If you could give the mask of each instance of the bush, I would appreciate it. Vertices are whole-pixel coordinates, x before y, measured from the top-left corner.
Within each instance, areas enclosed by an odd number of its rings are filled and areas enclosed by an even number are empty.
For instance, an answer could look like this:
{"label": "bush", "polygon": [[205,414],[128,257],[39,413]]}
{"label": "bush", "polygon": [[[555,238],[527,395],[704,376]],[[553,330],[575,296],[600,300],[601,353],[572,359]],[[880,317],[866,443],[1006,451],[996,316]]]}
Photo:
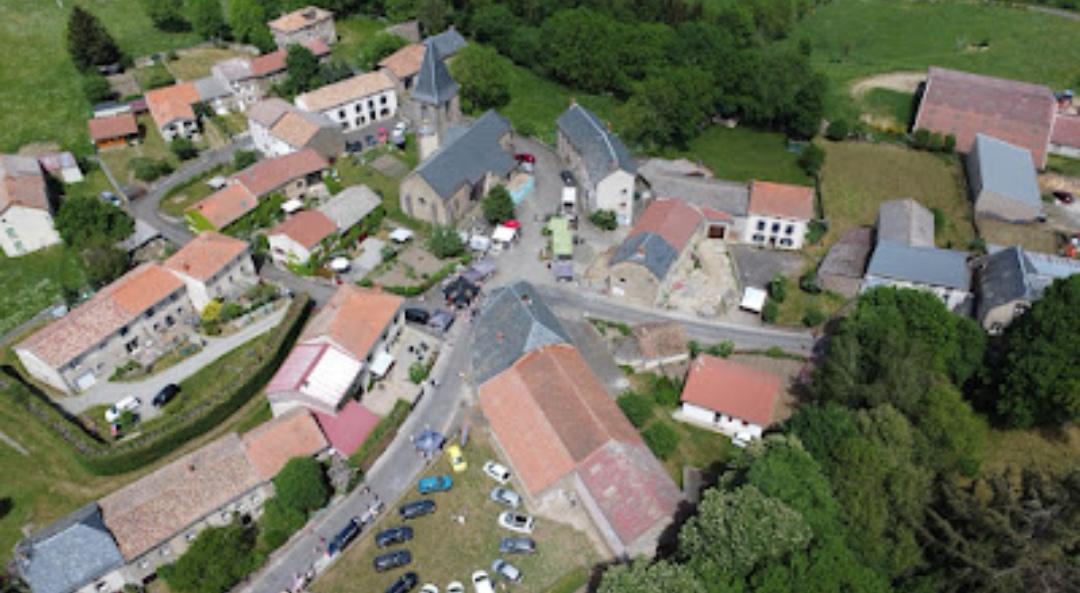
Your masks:
{"label": "bush", "polygon": [[428,246],[432,253],[441,259],[444,259],[457,256],[464,252],[464,245],[457,231],[452,226],[442,226],[435,228],[428,241]]}
{"label": "bush", "polygon": [[762,310],[762,320],[767,323],[774,323],[778,317],[779,311],[777,303],[770,298],[766,302]]}
{"label": "bush", "polygon": [[256,548],[261,555],[268,554],[282,545],[297,531],[306,524],[306,516],[298,510],[288,507],[275,497],[268,500],[264,507],[264,511],[259,521],[259,533]]}
{"label": "bush", "polygon": [[667,422],[656,422],[642,432],[642,436],[649,448],[660,459],[665,460],[674,452],[678,445],[679,441],[678,433]]}
{"label": "bush", "polygon": [[662,406],[668,408],[674,408],[679,405],[681,390],[678,384],[666,376],[662,375],[658,375],[653,378],[651,387],[655,401]]}
{"label": "bush", "polygon": [[799,280],[799,286],[802,291],[812,294],[816,294],[821,293],[822,289],[819,283],[816,270],[812,269],[804,273]]}
{"label": "bush", "polygon": [[114,94],[107,80],[101,75],[95,73],[86,75],[82,77],[82,89],[85,96],[91,104],[109,100],[113,98]]}
{"label": "bush", "polygon": [[627,418],[635,427],[640,428],[644,426],[652,416],[653,412],[653,403],[651,399],[643,395],[632,392],[626,392],[617,399],[617,404]]}
{"label": "bush", "polygon": [[914,131],[911,141],[911,145],[915,148],[921,150],[925,150],[930,146],[931,138],[931,134],[929,130],[925,129],[919,129]]}
{"label": "bush", "polygon": [[254,164],[257,160],[257,154],[255,151],[247,150],[239,150],[234,154],[233,163],[233,167],[234,171],[240,171]]}
{"label": "bush", "polygon": [[599,229],[607,231],[612,231],[616,229],[618,225],[617,221],[617,217],[614,211],[608,210],[595,210],[589,217],[590,222]]}
{"label": "bush", "polygon": [[172,172],[173,168],[167,161],[154,159],[147,157],[135,157],[129,162],[129,166],[136,178],[145,182],[151,182],[159,178]]}
{"label": "bush", "polygon": [[209,527],[200,533],[189,548],[177,562],[161,567],[158,572],[172,591],[183,593],[225,593],[256,568],[259,562],[254,553],[255,532],[252,528],[233,523],[222,527]]}
{"label": "bush", "polygon": [[824,150],[815,144],[809,143],[799,156],[798,163],[803,170],[809,175],[815,177],[818,175],[824,163],[825,158],[825,154]]}
{"label": "bush", "polygon": [[490,224],[500,224],[515,217],[515,206],[512,198],[510,194],[504,186],[498,185],[491,189],[487,197],[485,197],[482,203],[483,214],[486,221]]}
{"label": "bush", "polygon": [[936,152],[942,152],[944,145],[944,138],[941,133],[936,132],[932,132],[930,135],[929,142],[928,146],[929,150]]}
{"label": "bush", "polygon": [[819,220],[811,220],[808,225],[805,238],[807,243],[814,245],[818,244],[824,236],[828,229],[826,224]]}
{"label": "bush", "polygon": [[329,500],[330,492],[323,466],[312,457],[296,457],[288,461],[273,480],[275,491],[275,496],[282,506],[300,512],[306,517],[308,513],[323,507]]}
{"label": "bush", "polygon": [[803,324],[808,327],[814,327],[824,322],[826,318],[825,314],[815,305],[811,304],[806,307],[802,320]]}
{"label": "bush", "polygon": [[935,207],[930,209],[933,216],[934,230],[935,234],[940,234],[944,231],[947,221],[945,213],[940,209]]}
{"label": "bush", "polygon": [[176,157],[182,161],[193,158],[198,155],[198,150],[190,139],[183,137],[178,137],[170,142],[170,149]]}
{"label": "bush", "polygon": [[418,361],[411,364],[409,368],[409,377],[411,382],[417,385],[419,385],[425,381],[429,375],[431,369],[431,365]]}
{"label": "bush", "polygon": [[848,122],[843,119],[838,119],[829,123],[825,133],[826,136],[829,140],[838,141],[846,139],[851,134],[851,128]]}
{"label": "bush", "polygon": [[954,153],[956,146],[956,137],[952,134],[947,134],[944,138],[942,147],[942,151],[948,153]]}
{"label": "bush", "polygon": [[790,281],[787,277],[780,274],[777,274],[770,282],[768,286],[768,292],[770,297],[778,303],[782,303],[786,298]]}

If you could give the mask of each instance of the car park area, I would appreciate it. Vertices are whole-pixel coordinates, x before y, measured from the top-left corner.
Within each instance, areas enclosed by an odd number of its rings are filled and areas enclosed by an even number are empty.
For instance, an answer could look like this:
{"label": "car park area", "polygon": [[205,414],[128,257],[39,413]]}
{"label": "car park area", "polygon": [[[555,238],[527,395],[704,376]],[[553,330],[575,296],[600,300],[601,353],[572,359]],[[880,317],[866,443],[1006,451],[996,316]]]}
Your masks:
{"label": "car park area", "polygon": [[[470,441],[461,451],[469,466],[464,472],[454,473],[445,453],[437,456],[421,477],[452,475],[452,489],[419,496],[415,487],[400,500],[389,505],[374,528],[367,529],[344,553],[336,565],[313,584],[313,593],[342,593],[357,591],[357,583],[364,583],[364,591],[380,592],[388,589],[407,572],[416,572],[418,579],[415,591],[431,583],[443,593],[453,581],[462,582],[466,591],[473,591],[472,576],[479,571],[486,572],[494,590],[542,593],[567,573],[587,567],[599,558],[585,534],[544,517],[536,517],[533,533],[527,535],[511,532],[497,525],[497,517],[508,508],[491,500],[491,490],[497,486],[521,493],[521,487],[513,478],[503,487],[483,472],[485,461],[498,458],[480,430],[474,430]],[[404,524],[397,512],[404,504],[428,498],[436,503],[436,512],[408,520],[412,538],[380,548],[376,544],[376,535]],[[374,566],[375,557],[407,549],[412,559],[407,566],[376,572]],[[513,584],[492,567],[500,558],[520,573],[520,582]],[[517,512],[532,515],[524,502]],[[515,543],[503,542],[508,538],[523,540]],[[508,574],[515,574],[509,569],[503,569]]]}

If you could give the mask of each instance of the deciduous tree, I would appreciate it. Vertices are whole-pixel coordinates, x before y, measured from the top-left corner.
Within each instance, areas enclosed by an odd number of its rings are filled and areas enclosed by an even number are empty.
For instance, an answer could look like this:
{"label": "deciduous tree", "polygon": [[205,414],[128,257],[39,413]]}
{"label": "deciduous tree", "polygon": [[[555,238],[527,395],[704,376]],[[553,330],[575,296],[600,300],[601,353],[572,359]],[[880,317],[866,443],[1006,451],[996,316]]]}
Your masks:
{"label": "deciduous tree", "polygon": [[311,457],[298,457],[289,460],[273,480],[275,488],[275,496],[285,507],[297,510],[305,515],[324,506],[329,499],[330,494],[324,470],[320,463]]}
{"label": "deciduous tree", "polygon": [[182,593],[225,593],[256,568],[257,561],[253,552],[255,536],[254,529],[236,523],[221,527],[211,527],[203,530],[177,562],[161,567],[158,572],[172,590]]}
{"label": "deciduous tree", "polygon": [[185,12],[193,30],[203,38],[211,40],[224,38],[230,33],[224,17],[220,0],[185,0]]}
{"label": "deciduous tree", "polygon": [[463,108],[470,113],[476,113],[505,106],[510,100],[510,91],[508,81],[510,74],[510,67],[506,60],[493,49],[473,44],[460,51],[451,64],[452,75],[460,86]]}

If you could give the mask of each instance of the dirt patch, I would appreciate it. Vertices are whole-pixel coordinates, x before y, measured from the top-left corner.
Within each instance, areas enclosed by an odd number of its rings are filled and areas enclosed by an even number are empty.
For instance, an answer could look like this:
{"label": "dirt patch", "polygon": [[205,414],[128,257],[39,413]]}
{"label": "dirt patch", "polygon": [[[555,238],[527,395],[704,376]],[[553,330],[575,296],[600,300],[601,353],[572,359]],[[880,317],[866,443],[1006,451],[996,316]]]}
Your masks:
{"label": "dirt patch", "polygon": [[989,245],[999,245],[1003,246],[1020,245],[1029,250],[1047,253],[1056,253],[1064,239],[1052,225],[1052,220],[1046,223],[1014,224],[998,220],[981,218],[976,221],[980,237]]}
{"label": "dirt patch", "polygon": [[858,98],[872,89],[878,88],[906,93],[914,93],[920,84],[924,81],[926,76],[926,72],[908,72],[902,71],[876,75],[858,80],[851,84],[850,91],[852,96]]}
{"label": "dirt patch", "polygon": [[1067,176],[1054,173],[1039,174],[1038,181],[1040,189],[1043,193],[1049,193],[1055,191],[1067,191],[1075,195],[1080,193],[1080,178]]}
{"label": "dirt patch", "polygon": [[442,268],[449,260],[440,260],[418,245],[412,244],[400,253],[389,268],[374,279],[377,283],[388,286],[410,286],[422,284],[429,276],[434,274]]}
{"label": "dirt patch", "polygon": [[408,171],[406,165],[393,156],[384,154],[375,159],[372,163],[372,167],[381,173],[389,177],[396,179],[402,178]]}
{"label": "dirt patch", "polygon": [[133,73],[133,70],[129,70],[122,73],[106,77],[111,90],[119,97],[126,97],[140,94],[142,91]]}

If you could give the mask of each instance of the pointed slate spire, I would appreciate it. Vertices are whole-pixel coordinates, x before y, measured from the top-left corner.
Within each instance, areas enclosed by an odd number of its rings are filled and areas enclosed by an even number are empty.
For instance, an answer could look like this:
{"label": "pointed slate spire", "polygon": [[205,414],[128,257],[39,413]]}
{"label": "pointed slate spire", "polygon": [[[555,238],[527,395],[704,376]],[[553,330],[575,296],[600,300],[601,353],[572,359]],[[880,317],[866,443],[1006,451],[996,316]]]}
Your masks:
{"label": "pointed slate spire", "polygon": [[443,60],[439,57],[437,49],[434,43],[429,39],[424,41],[425,51],[421,67],[415,87],[412,93],[412,98],[422,103],[435,106],[443,105],[456,96],[458,86],[451,76]]}

